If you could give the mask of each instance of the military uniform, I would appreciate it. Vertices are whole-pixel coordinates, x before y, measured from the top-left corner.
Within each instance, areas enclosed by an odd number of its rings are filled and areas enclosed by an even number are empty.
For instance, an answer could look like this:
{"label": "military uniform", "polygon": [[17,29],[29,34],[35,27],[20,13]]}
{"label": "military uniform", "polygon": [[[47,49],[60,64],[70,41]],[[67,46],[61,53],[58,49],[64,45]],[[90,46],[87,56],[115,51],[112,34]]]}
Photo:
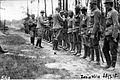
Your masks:
{"label": "military uniform", "polygon": [[34,44],[35,38],[36,26],[37,26],[36,19],[30,18],[28,22],[30,33],[31,38],[30,36],[31,44],[35,45]]}
{"label": "military uniform", "polygon": [[69,15],[68,20],[68,33],[67,31],[68,35],[68,39],[69,49],[71,51],[73,51],[73,30],[74,20],[73,15],[74,15],[73,11],[69,11],[68,14]]}
{"label": "military uniform", "polygon": [[[62,18],[60,13],[57,13],[53,15],[53,50],[58,50],[58,43],[61,39],[62,41],[62,34],[63,22],[63,18]],[[62,13],[62,12],[61,11],[61,13]]]}
{"label": "military uniform", "polygon": [[81,41],[81,34],[80,36],[81,30],[80,24],[81,20],[81,14],[79,10],[80,7],[79,7],[77,4],[76,9],[78,8],[78,10],[75,11],[78,12],[74,17],[75,23],[74,21],[73,32],[73,38],[74,40],[73,41],[74,45],[77,50],[78,51],[74,54],[77,55],[77,54],[80,55],[81,54],[81,50],[82,46]]}
{"label": "military uniform", "polygon": [[68,22],[67,15],[68,17],[68,12],[64,12],[64,15],[66,19],[65,20],[63,23],[63,32],[62,30],[63,34],[63,47],[65,50],[68,49],[68,33],[67,35],[68,27]]}
{"label": "military uniform", "polygon": [[[90,35],[90,48],[91,60],[94,61],[94,50],[96,54],[96,60],[98,64],[100,62],[99,51],[99,47],[100,33],[99,35],[100,29],[100,22],[101,12],[100,11],[97,7],[93,10],[91,10],[90,19],[90,25],[89,23],[90,27],[89,25]],[[91,0],[91,5],[96,4],[97,4],[97,1],[95,0]]]}
{"label": "military uniform", "polygon": [[[45,19],[45,17],[44,16],[40,16],[39,18],[38,16],[37,25],[37,38],[36,47],[39,46],[41,48],[43,48],[41,45],[42,40],[45,29],[45,27],[46,25],[44,24],[49,23],[43,19]],[[44,14],[44,11],[41,11],[41,14]]]}
{"label": "military uniform", "polygon": [[[81,28],[81,30],[82,42],[84,46],[84,54],[83,58],[87,58],[85,57],[90,56],[89,40],[88,31],[89,19],[89,17],[86,12],[86,16],[85,14],[82,14]],[[87,12],[87,8],[83,7],[81,11],[84,13],[85,10]]]}
{"label": "military uniform", "polygon": [[[119,25],[118,20],[118,12],[113,8],[111,8],[108,10],[106,24],[105,35],[103,49],[103,51],[107,64],[106,68],[112,67],[114,67],[110,69],[114,69],[116,64],[117,57],[117,53],[118,41],[118,29]],[[113,2],[112,0],[106,0],[105,3],[106,5],[106,3]]]}

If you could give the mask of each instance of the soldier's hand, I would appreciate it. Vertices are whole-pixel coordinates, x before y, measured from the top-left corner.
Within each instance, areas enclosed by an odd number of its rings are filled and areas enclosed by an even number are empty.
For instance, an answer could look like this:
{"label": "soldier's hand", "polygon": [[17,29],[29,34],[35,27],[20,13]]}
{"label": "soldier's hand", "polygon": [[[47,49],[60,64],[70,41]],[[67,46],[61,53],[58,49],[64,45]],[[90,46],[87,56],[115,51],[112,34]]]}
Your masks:
{"label": "soldier's hand", "polygon": [[118,40],[114,39],[115,42],[118,42],[116,41]]}
{"label": "soldier's hand", "polygon": [[90,38],[94,38],[94,35],[91,35]]}

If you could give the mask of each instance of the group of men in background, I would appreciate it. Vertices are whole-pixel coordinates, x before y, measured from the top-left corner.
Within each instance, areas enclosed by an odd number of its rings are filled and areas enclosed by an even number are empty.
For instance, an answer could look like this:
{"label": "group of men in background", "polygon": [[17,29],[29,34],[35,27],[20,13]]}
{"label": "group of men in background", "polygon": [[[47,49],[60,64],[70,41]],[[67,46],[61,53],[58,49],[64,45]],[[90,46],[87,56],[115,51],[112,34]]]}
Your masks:
{"label": "group of men in background", "polygon": [[[30,19],[28,19],[29,32],[31,36],[30,38],[32,46],[34,43],[35,37],[37,37],[37,41],[35,47],[38,48],[43,48],[41,45],[42,39],[49,40],[47,41],[52,42],[53,46],[53,50],[59,50],[59,46],[62,46],[63,49],[70,52],[77,56],[81,56],[82,44],[84,47],[84,56],[81,57],[84,58],[89,58],[89,61],[93,62],[97,65],[100,65],[100,55],[102,51],[106,60],[107,66],[106,64],[105,69],[112,70],[116,69],[115,68],[116,63],[117,59],[117,52],[119,36],[118,35],[120,26],[118,20],[118,13],[114,8],[113,6],[114,2],[113,0],[105,0],[105,4],[106,10],[107,13],[105,26],[102,25],[101,20],[102,20],[101,17],[102,13],[98,7],[97,4],[97,0],[91,0],[90,2],[90,6],[91,12],[88,16],[87,12],[87,8],[86,7],[82,7],[82,9],[78,4],[75,8],[75,14],[74,12],[70,10],[66,11],[61,10],[60,8],[56,8],[56,13],[49,17],[48,18],[44,17],[44,11],[41,11],[41,16],[37,18],[37,20],[36,21],[34,14],[33,16],[32,14]],[[101,34],[104,41],[103,46],[101,50],[100,44]],[[93,56],[96,55],[96,57]],[[96,60],[93,59],[97,58],[96,59]]]}

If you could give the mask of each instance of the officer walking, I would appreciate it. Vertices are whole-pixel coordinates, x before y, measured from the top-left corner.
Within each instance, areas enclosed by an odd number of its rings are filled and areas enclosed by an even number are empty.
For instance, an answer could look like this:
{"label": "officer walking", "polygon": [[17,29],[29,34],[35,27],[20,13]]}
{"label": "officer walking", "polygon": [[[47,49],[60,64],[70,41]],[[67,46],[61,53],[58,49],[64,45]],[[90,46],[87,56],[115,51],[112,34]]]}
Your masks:
{"label": "officer walking", "polygon": [[90,35],[91,33],[90,38],[90,49],[91,57],[91,61],[94,61],[94,50],[96,54],[96,59],[95,63],[99,65],[100,64],[99,61],[100,63],[99,50],[99,43],[100,37],[99,33],[100,29],[100,19],[101,15],[100,17],[101,13],[97,6],[97,0],[91,0],[90,3],[91,14],[90,15]]}
{"label": "officer walking", "polygon": [[109,70],[114,70],[115,68],[117,58],[117,54],[118,40],[118,25],[119,27],[118,18],[118,13],[113,7],[113,5],[114,1],[112,0],[105,0],[105,5],[107,12],[107,18],[106,23],[105,36],[104,40],[103,51],[107,64],[107,66],[105,68]]}

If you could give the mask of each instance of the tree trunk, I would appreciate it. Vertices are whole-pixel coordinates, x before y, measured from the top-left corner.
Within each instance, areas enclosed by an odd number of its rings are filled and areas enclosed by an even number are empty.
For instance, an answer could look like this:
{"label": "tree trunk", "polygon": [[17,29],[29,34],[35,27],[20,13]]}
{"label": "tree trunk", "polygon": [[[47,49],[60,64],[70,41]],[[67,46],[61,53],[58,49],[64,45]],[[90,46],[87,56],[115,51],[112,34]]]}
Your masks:
{"label": "tree trunk", "polygon": [[46,6],[46,0],[44,0],[45,8],[45,17],[47,17],[47,13],[46,8],[47,4]]}
{"label": "tree trunk", "polygon": [[51,2],[52,14],[54,13],[53,8],[53,0],[51,0]]}
{"label": "tree trunk", "polygon": [[100,6],[101,0],[97,0],[97,5],[100,10]]}

